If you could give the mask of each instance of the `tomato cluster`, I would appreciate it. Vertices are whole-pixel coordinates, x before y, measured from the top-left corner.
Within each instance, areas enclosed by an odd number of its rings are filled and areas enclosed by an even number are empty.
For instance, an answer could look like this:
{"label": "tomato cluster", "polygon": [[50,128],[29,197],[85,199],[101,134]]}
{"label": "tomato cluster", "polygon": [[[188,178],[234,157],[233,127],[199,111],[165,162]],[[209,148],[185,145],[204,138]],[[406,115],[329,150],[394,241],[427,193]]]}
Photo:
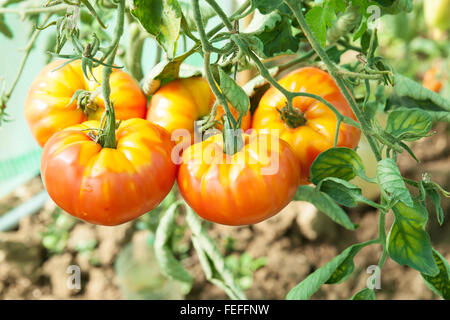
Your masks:
{"label": "tomato cluster", "polygon": [[[225,152],[223,134],[215,134],[196,143],[191,138],[185,147],[178,166],[174,158],[174,146],[181,141],[171,135],[179,128],[194,135],[194,122],[208,116],[213,108],[215,98],[206,80],[200,77],[173,80],[157,90],[148,103],[137,82],[125,72],[115,69],[110,78],[111,96],[118,119],[122,119],[115,132],[117,144],[115,148],[102,146],[98,141],[100,119],[105,109],[102,94],[87,96],[87,104],[80,106],[79,99],[71,99],[79,91],[96,92],[101,84],[94,79],[101,79],[101,67],[94,69],[93,79],[85,80],[79,61],[63,65],[61,60],[46,66],[32,84],[25,105],[25,113],[31,130],[38,143],[44,147],[41,164],[42,177],[49,194],[58,205],[70,214],[88,222],[104,225],[117,225],[136,218],[156,207],[165,197],[177,181],[180,193],[186,201],[199,215],[208,220],[227,225],[245,225],[260,222],[276,214],[292,200],[299,184],[309,183],[309,168],[319,153],[333,146],[337,120],[333,112],[323,104],[313,99],[298,97],[293,101],[293,106],[305,121],[296,127],[279,113],[286,105],[286,98],[277,90],[271,87],[261,99],[252,119],[250,113],[242,119],[241,127],[244,131],[252,127],[251,131],[241,134],[243,144],[233,155]],[[333,104],[342,114],[354,118],[350,108],[331,77],[325,72],[315,68],[304,68],[295,71],[280,80],[280,84],[289,90],[313,93]],[[338,135],[338,145],[353,148],[359,142],[360,133],[357,129],[343,124]],[[224,110],[219,105],[216,116],[216,128],[222,130],[221,120]],[[234,116],[239,114],[231,107]]]}

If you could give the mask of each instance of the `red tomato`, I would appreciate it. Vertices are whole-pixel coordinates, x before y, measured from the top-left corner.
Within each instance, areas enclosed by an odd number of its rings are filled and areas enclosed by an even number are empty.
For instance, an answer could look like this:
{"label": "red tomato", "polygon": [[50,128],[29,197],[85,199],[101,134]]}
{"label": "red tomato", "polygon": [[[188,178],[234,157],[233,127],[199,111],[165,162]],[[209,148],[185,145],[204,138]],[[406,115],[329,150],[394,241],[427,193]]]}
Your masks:
{"label": "red tomato", "polygon": [[231,156],[224,153],[223,148],[223,139],[221,134],[215,135],[186,149],[182,156],[182,162],[179,168],[177,180],[180,192],[185,200],[196,213],[205,219],[217,223],[229,225],[244,225],[257,223],[273,216],[286,206],[293,198],[297,189],[299,178],[299,171],[298,160],[294,153],[287,143],[274,136],[255,133],[251,135],[243,134],[244,148]]}
{"label": "red tomato", "polygon": [[[61,60],[56,60],[47,65],[34,80],[29,90],[25,105],[25,116],[34,137],[42,147],[53,134],[67,127],[82,123],[87,120],[99,120],[104,111],[104,101],[101,93],[95,98],[94,103],[96,110],[87,109],[83,111],[77,107],[77,101],[70,102],[74,93],[80,89],[94,92],[101,84],[103,66],[93,69],[94,76],[100,83],[96,82],[93,78],[89,80],[84,77],[80,60],[75,61],[55,71],[56,68],[67,61]],[[132,118],[145,118],[147,100],[135,79],[125,72],[114,68],[110,78],[111,93],[110,97],[114,105],[116,118],[124,120]]]}
{"label": "red tomato", "polygon": [[[281,119],[279,111],[288,104],[285,96],[272,86],[262,97],[253,116],[252,128],[261,132],[270,132],[273,128],[278,130],[280,138],[289,143],[298,157],[301,170],[301,184],[308,184],[311,164],[321,152],[333,147],[337,120],[332,110],[322,103],[308,97],[296,97],[293,101],[293,106],[302,112],[306,122],[295,128],[290,127]],[[352,111],[333,79],[328,73],[317,68],[307,67],[293,71],[280,80],[279,84],[290,91],[311,93],[320,96],[330,103],[344,115],[356,120]],[[357,146],[360,138],[360,129],[341,123],[337,146],[353,148]]]}
{"label": "red tomato", "polygon": [[87,222],[104,225],[117,225],[136,218],[156,207],[165,197],[171,189],[174,183],[176,174],[176,167],[171,158],[171,152],[173,145],[168,132],[164,129],[143,119],[130,119],[122,122],[116,132],[117,148],[103,148],[88,136],[90,129],[99,127],[99,121],[90,121],[68,128],[53,135],[44,147],[41,162],[41,172],[47,191],[56,204],[72,215]]}

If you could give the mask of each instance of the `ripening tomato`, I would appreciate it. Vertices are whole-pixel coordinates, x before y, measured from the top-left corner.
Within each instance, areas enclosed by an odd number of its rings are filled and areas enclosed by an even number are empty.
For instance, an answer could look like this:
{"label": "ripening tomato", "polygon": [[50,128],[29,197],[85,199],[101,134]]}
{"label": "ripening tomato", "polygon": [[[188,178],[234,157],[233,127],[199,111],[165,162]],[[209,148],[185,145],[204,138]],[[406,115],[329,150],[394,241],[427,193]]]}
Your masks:
{"label": "ripening tomato", "polygon": [[443,80],[444,82],[443,76],[441,79],[438,75],[440,70],[438,67],[432,67],[425,72],[423,77],[422,86],[426,88],[437,93],[440,91],[443,85]]}
{"label": "ripening tomato", "polygon": [[[294,108],[300,110],[305,120],[304,124],[294,127],[287,124],[282,118],[279,111],[288,104],[285,96],[272,86],[262,97],[253,116],[252,128],[260,132],[267,132],[275,134],[271,129],[276,129],[281,139],[289,143],[298,157],[301,169],[301,184],[308,184],[311,164],[321,152],[333,147],[337,120],[335,114],[324,104],[308,97],[296,97],[293,101]],[[333,79],[328,73],[317,68],[306,67],[291,72],[280,80],[279,84],[290,91],[311,93],[320,96],[330,103],[344,115],[356,120],[352,111]],[[360,138],[360,129],[341,123],[337,146],[353,148],[357,146]]]}
{"label": "ripening tomato", "polygon": [[[149,103],[147,119],[161,126],[171,133],[178,129],[184,129],[188,131],[191,136],[191,144],[194,140],[194,122],[210,114],[213,105],[215,101],[215,97],[206,79],[199,77],[192,77],[190,78],[176,79],[164,85],[155,92]],[[251,120],[250,111],[242,120],[241,127],[245,132],[250,126]],[[218,120],[224,114],[223,108],[218,106],[216,120]],[[237,118],[237,111],[231,107],[232,114]],[[222,129],[219,125],[217,128]]]}
{"label": "ripening tomato", "polygon": [[[100,120],[104,110],[104,100],[101,92],[94,100],[94,104],[84,110],[77,107],[77,101],[70,102],[75,92],[80,89],[93,92],[101,86],[103,65],[92,70],[95,78],[86,79],[83,74],[80,60],[74,61],[59,69],[55,70],[67,61],[61,60],[56,60],[47,65],[34,80],[29,90],[25,105],[25,116],[34,137],[40,146],[44,146],[48,139],[55,133],[67,127],[82,123],[88,120]],[[145,118],[147,100],[137,81],[125,72],[114,68],[110,78],[111,93],[110,97],[114,105],[116,118],[123,120],[134,118]]]}
{"label": "ripening tomato", "polygon": [[244,147],[233,155],[228,155],[224,152],[222,134],[214,135],[203,141],[192,145],[184,151],[177,178],[179,189],[184,199],[195,212],[206,220],[227,225],[244,225],[257,223],[273,216],[286,206],[293,198],[296,192],[300,175],[297,158],[293,151],[288,144],[275,136],[252,133],[251,135],[243,133]]}
{"label": "ripening tomato", "polygon": [[171,152],[173,145],[169,133],[164,129],[143,119],[136,118],[121,122],[116,132],[117,148],[105,148],[91,139],[89,132],[92,128],[98,128],[100,121],[88,121],[72,127],[67,128],[53,135],[44,147],[41,162],[41,172],[44,183],[49,194],[56,204],[72,215],[87,222],[104,225],[117,225],[136,218],[156,207],[165,197],[171,189],[175,181],[176,173],[176,166],[171,160]]}

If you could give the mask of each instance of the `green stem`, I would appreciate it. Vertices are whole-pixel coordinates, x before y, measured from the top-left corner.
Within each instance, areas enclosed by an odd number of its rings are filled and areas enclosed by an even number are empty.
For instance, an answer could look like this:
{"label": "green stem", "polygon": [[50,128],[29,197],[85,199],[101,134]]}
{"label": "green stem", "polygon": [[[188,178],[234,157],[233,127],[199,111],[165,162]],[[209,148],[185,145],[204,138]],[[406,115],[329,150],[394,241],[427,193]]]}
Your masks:
{"label": "green stem", "polygon": [[128,70],[135,79],[140,80],[143,78],[142,63],[142,59],[143,49],[146,38],[141,31],[138,23],[133,22],[130,18],[129,31],[129,42],[125,57],[125,62]]}
{"label": "green stem", "polygon": [[[109,80],[113,68],[105,66],[103,69],[102,82],[102,92],[105,104],[106,122],[104,130],[101,134],[100,144],[105,148],[116,148],[116,137],[115,133],[116,127],[115,111],[110,99],[110,85]],[[123,34],[125,15],[125,0],[119,0],[118,3],[117,23],[114,31],[115,37],[108,50],[107,64],[111,66],[114,62],[117,49],[119,45],[120,39]]]}
{"label": "green stem", "polygon": [[0,14],[16,14],[22,17],[24,17],[28,15],[32,15],[44,13],[54,13],[66,11],[69,6],[64,4],[60,4],[62,5],[58,5],[51,7],[40,7],[24,9],[6,8],[0,8]]}

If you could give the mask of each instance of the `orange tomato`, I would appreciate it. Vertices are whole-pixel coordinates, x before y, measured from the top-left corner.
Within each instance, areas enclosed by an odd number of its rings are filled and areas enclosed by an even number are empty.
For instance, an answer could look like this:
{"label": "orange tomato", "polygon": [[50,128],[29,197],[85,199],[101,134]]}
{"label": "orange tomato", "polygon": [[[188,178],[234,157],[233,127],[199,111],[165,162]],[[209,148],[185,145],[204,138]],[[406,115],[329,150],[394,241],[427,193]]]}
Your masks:
{"label": "orange tomato", "polygon": [[176,171],[176,166],[171,160],[171,152],[173,145],[168,132],[164,129],[143,119],[130,119],[122,122],[116,132],[117,148],[104,148],[89,137],[88,133],[91,129],[99,126],[99,121],[88,121],[72,127],[67,128],[53,135],[43,149],[41,164],[41,172],[43,181],[50,196],[57,205],[75,217],[91,223],[105,225],[117,225],[136,218],[156,207],[165,197],[171,189],[175,181]]}
{"label": "orange tomato", "polygon": [[429,69],[425,72],[425,73],[423,77],[422,86],[426,88],[437,93],[440,91],[443,85],[443,79],[439,79],[438,75],[439,71],[440,71],[438,67],[434,67]]}
{"label": "orange tomato", "polygon": [[[194,122],[210,114],[215,101],[215,97],[206,79],[199,77],[192,77],[190,78],[176,79],[164,85],[155,92],[149,103],[147,115],[147,120],[151,121],[161,126],[171,133],[178,129],[185,129],[191,136],[191,144],[194,140]],[[242,119],[242,128],[245,132],[250,126],[251,120],[250,112]],[[225,113],[220,105],[217,109],[216,121]],[[235,109],[231,108],[233,115],[237,118],[238,113]],[[216,128],[221,129],[220,125]]]}
{"label": "orange tomato", "polygon": [[[85,79],[83,74],[80,60],[75,61],[55,71],[54,70],[67,61],[61,60],[56,60],[47,65],[34,80],[29,90],[25,105],[25,116],[34,137],[40,146],[44,146],[48,139],[55,133],[67,127],[82,123],[88,120],[99,120],[104,111],[104,101],[101,93],[94,99],[96,110],[88,109],[84,111],[78,108],[76,100],[70,103],[73,95],[79,89],[94,92],[101,84],[103,67],[99,66],[93,70],[94,77],[101,83],[97,83],[94,79]],[[111,93],[110,97],[114,105],[116,118],[124,120],[132,118],[145,118],[147,99],[135,79],[125,72],[114,68],[110,78]]]}
{"label": "orange tomato", "polygon": [[184,199],[195,212],[206,220],[227,225],[244,225],[257,223],[273,216],[286,206],[293,198],[297,189],[299,178],[299,172],[298,159],[287,143],[274,136],[252,133],[254,134],[243,134],[244,147],[233,155],[227,155],[223,149],[223,139],[221,134],[214,135],[203,141],[190,146],[184,151],[177,178],[179,189]]}
{"label": "orange tomato", "polygon": [[[299,160],[301,176],[300,184],[308,184],[311,164],[321,152],[333,147],[337,120],[335,114],[324,104],[308,97],[296,97],[293,101],[293,107],[301,111],[306,121],[304,125],[293,128],[287,125],[281,118],[279,111],[288,104],[285,96],[272,86],[262,97],[253,116],[252,128],[260,132],[269,132],[273,129],[278,130],[279,137],[289,143],[295,152]],[[290,91],[316,94],[332,104],[342,114],[356,120],[352,111],[333,79],[328,73],[317,68],[306,67],[291,72],[280,80],[279,84]],[[353,148],[357,146],[360,138],[360,130],[351,126],[341,123],[337,146]]]}

